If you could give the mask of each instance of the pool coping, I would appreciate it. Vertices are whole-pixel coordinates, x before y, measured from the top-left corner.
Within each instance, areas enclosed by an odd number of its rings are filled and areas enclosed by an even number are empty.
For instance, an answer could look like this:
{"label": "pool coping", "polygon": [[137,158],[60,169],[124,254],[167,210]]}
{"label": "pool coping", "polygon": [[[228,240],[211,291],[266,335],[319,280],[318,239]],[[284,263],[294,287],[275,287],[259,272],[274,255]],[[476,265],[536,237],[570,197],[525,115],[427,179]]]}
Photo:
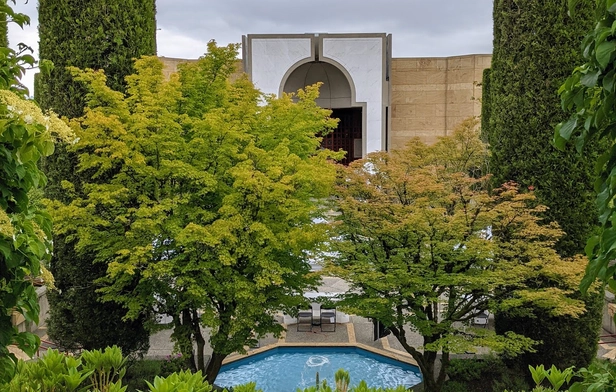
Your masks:
{"label": "pool coping", "polygon": [[355,341],[353,332],[353,338],[350,338],[351,341],[346,343],[344,342],[288,342],[284,341],[284,336],[279,339],[277,343],[270,344],[259,348],[252,349],[245,354],[241,354],[235,353],[228,356],[223,360],[223,365],[231,363],[281,347],[353,347],[362,349],[375,354],[379,355],[411,365],[419,367],[417,362],[413,359],[411,355],[405,352],[391,348],[388,344],[386,349],[381,349],[361,343]]}

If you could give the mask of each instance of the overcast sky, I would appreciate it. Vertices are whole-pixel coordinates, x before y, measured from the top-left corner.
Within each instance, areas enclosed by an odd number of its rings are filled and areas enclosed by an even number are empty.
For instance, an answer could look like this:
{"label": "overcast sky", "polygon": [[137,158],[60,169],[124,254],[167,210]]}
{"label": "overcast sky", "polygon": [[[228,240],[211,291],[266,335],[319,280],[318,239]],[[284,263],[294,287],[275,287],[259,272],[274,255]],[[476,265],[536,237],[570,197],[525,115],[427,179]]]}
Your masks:
{"label": "overcast sky", "polygon": [[[241,42],[241,35],[271,33],[313,33],[318,32],[341,33],[391,33],[393,37],[393,57],[438,57],[477,53],[492,53],[492,0],[157,0],[157,22],[159,30],[157,36],[158,55],[181,58],[198,58],[205,51],[207,42],[213,38],[220,44]],[[37,0],[17,0],[16,10],[28,14],[32,20],[31,26],[22,31],[15,26],[10,27],[9,39],[12,46],[19,42],[23,42],[33,47],[38,58],[37,16],[36,11]],[[24,82],[32,87],[32,71]]]}

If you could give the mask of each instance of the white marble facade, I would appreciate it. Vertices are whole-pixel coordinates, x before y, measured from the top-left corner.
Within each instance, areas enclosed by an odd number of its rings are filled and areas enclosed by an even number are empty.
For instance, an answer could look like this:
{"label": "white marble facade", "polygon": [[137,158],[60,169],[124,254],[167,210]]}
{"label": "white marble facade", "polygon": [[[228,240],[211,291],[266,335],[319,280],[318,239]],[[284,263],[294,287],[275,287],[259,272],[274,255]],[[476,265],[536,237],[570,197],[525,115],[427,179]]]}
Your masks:
{"label": "white marble facade", "polygon": [[[257,88],[268,94],[280,94],[290,88],[294,90],[302,83],[297,81],[305,77],[306,83],[313,83],[314,76],[325,72],[333,77],[334,73],[326,71],[333,66],[342,73],[348,82],[348,87],[342,87],[335,93],[330,86],[321,92],[325,94],[318,102],[322,106],[330,108],[344,107],[349,100],[347,96],[349,88],[351,93],[350,107],[362,107],[363,114],[362,151],[366,153],[387,149],[387,137],[388,121],[386,109],[389,105],[389,83],[388,78],[391,53],[388,43],[392,40],[385,34],[300,34],[296,35],[248,35],[243,37],[244,68]],[[306,66],[313,63],[312,75],[306,76]],[[301,75],[293,74],[296,69]]]}

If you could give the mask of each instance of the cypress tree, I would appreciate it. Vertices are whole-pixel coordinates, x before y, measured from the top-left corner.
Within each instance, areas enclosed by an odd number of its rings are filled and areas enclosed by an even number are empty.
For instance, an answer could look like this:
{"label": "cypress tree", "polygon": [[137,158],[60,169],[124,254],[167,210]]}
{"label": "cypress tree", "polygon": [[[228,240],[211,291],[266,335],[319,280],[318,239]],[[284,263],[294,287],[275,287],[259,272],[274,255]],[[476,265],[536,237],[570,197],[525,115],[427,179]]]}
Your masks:
{"label": "cypress tree", "polygon": [[494,48],[491,71],[487,74],[489,90],[483,98],[489,102],[488,118],[481,121],[485,136],[491,147],[491,169],[496,185],[511,180],[518,182],[522,187],[534,189],[541,203],[550,207],[545,219],[558,222],[567,235],[557,244],[560,253],[566,256],[583,252],[585,243],[596,224],[596,210],[594,206],[592,160],[578,155],[572,146],[566,153],[557,150],[550,144],[555,125],[566,119],[567,115],[562,111],[557,90],[571,72],[582,60],[579,49],[582,39],[593,24],[593,0],[581,1],[579,12],[574,21],[568,14],[567,0],[496,0],[494,4]]}
{"label": "cypress tree", "polygon": [[[561,108],[557,90],[578,63],[582,62],[579,47],[585,34],[593,24],[594,0],[582,0],[574,20],[568,16],[568,0],[494,0],[494,48],[491,70],[484,75],[484,102],[489,102],[482,114],[483,137],[490,143],[491,153],[490,167],[496,184],[512,180],[536,192],[539,202],[548,206],[546,220],[558,222],[566,234],[556,246],[563,257],[583,252],[585,242],[596,226],[596,210],[594,206],[592,156],[579,156],[572,147],[564,152],[556,150],[551,144],[554,126],[568,117]],[[579,319],[546,316],[537,309],[526,309],[523,316],[518,312],[501,313],[497,317],[497,332],[512,330],[543,342],[536,353],[526,355],[519,359],[520,364],[554,364],[561,368],[573,365],[586,367],[596,354],[601,312],[601,295],[595,294],[584,298],[588,312]]]}
{"label": "cypress tree", "polygon": [[[49,75],[39,74],[36,79],[36,97],[42,109],[51,109],[63,117],[74,118],[81,116],[86,105],[86,89],[73,79],[65,67],[71,66],[104,70],[107,76],[107,85],[119,91],[124,90],[126,76],[133,73],[133,60],[143,55],[152,55],[156,53],[155,0],[39,0],[39,14],[40,58],[53,61],[54,67]],[[51,265],[51,270],[55,277],[58,290],[49,295],[50,305],[49,334],[51,338],[67,348],[80,347],[91,349],[117,344],[126,353],[146,349],[150,338],[144,326],[147,315],[130,323],[121,320],[127,311],[115,303],[101,303],[96,289],[100,287],[98,279],[106,275],[106,263],[94,263],[91,256],[77,251],[74,246],[77,239],[55,233],[54,238],[54,254]],[[80,181],[74,170],[78,163],[76,156],[67,152],[66,146],[60,145],[53,156],[45,162],[44,169],[49,179],[46,196],[51,199],[69,202],[72,195],[60,186],[63,180],[70,180],[75,186],[75,192],[80,192]]]}
{"label": "cypress tree", "polygon": [[487,124],[487,121],[490,117],[490,82],[491,68],[486,68],[483,72],[482,85],[481,120],[482,133],[481,136],[484,142],[488,142],[489,138],[487,134],[489,127]]}
{"label": "cypress tree", "polygon": [[[8,39],[8,22],[7,13],[5,12],[0,12],[0,47],[8,47],[9,44]],[[0,0],[0,6],[5,6],[7,5],[6,0]]]}

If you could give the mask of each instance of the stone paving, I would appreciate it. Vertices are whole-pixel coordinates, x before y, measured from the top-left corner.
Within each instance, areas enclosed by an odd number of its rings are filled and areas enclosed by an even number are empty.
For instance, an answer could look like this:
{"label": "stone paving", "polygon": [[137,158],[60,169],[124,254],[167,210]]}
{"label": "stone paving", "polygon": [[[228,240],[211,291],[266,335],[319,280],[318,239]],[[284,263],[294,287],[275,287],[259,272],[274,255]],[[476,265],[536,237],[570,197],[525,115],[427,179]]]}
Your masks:
{"label": "stone paving", "polygon": [[[330,345],[356,345],[371,349],[392,357],[402,356],[405,361],[414,362],[394,337],[390,335],[374,342],[373,335],[373,323],[366,318],[355,316],[349,316],[349,323],[338,323],[334,332],[321,331],[320,325],[313,325],[311,331],[307,332],[297,331],[296,324],[282,325],[286,326],[286,333],[279,339],[269,336],[260,339],[258,347],[249,349],[248,353],[259,352],[266,348],[272,347],[276,345],[305,345],[309,346]],[[174,347],[170,339],[171,331],[166,330],[153,335],[150,340],[150,348],[146,356],[153,358],[164,358],[173,353]],[[340,278],[328,277],[323,277],[321,285],[318,289],[318,293],[324,293],[328,295],[343,293],[349,290],[349,284]],[[421,335],[408,330],[407,335],[409,342],[416,347],[422,345]],[[207,344],[205,355],[211,355],[211,350]],[[205,328],[203,332],[207,341],[208,332]],[[281,315],[279,322],[284,322]],[[235,359],[233,355],[230,360]]]}
{"label": "stone paving", "polygon": [[[248,349],[249,354],[260,352],[270,347],[287,345],[300,346],[331,346],[356,345],[407,362],[414,363],[409,354],[405,352],[399,342],[392,335],[373,341],[373,323],[368,319],[356,316],[350,316],[350,322],[337,324],[335,331],[330,332],[322,331],[319,325],[313,325],[311,331],[297,331],[296,323],[286,326],[286,331],[280,339],[269,336],[260,339],[258,347]],[[153,335],[150,340],[150,348],[146,356],[152,358],[164,358],[173,353],[174,348],[170,338],[171,331],[165,330]],[[421,346],[422,342],[421,335],[407,330],[410,343],[416,346]],[[205,355],[211,355],[211,349],[206,345]],[[231,355],[228,360],[237,359],[235,355]],[[207,335],[207,330],[202,331]]]}
{"label": "stone paving", "polygon": [[616,335],[610,334],[607,330],[602,330],[601,335],[599,342],[597,357],[600,358],[605,359],[616,360]]}

